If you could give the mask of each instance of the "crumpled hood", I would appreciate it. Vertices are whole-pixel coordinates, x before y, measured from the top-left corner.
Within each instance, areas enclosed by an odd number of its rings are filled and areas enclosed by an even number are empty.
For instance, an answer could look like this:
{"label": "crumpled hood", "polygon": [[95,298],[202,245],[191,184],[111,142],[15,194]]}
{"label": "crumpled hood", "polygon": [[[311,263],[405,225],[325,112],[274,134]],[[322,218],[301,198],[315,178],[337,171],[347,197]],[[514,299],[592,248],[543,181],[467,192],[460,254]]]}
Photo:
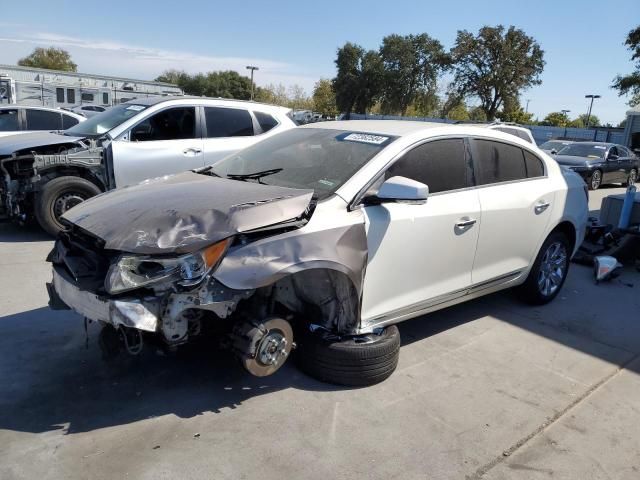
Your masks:
{"label": "crumpled hood", "polygon": [[21,133],[0,138],[0,156],[6,155],[10,155],[14,152],[22,150],[36,148],[44,146],[62,144],[82,140],[84,137],[73,137],[51,132],[42,131],[42,132]]}
{"label": "crumpled hood", "polygon": [[192,172],[185,173],[148,180],[139,184],[105,193],[81,203],[64,214],[63,218],[104,241],[107,249],[143,254],[191,252],[236,234],[294,219],[301,216],[309,206],[314,190],[301,190],[219,178]]}
{"label": "crumpled hood", "polygon": [[561,165],[577,167],[578,166],[585,166],[586,163],[597,162],[601,161],[601,159],[593,159],[585,157],[566,155],[554,155],[553,158]]}

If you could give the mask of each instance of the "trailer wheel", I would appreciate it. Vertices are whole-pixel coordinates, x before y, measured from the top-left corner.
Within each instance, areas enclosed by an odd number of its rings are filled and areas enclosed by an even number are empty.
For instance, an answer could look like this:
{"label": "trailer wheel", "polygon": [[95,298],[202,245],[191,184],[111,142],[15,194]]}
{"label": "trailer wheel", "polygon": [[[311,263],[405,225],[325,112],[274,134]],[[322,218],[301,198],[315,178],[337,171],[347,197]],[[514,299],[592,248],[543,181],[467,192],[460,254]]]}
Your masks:
{"label": "trailer wheel", "polygon": [[328,338],[317,332],[306,331],[297,338],[297,348],[295,357],[300,370],[319,380],[334,384],[359,387],[372,385],[381,382],[386,379],[395,371],[398,362],[400,346],[400,335],[397,327],[393,325],[384,329],[378,334],[363,335],[346,339]]}
{"label": "trailer wheel", "polygon": [[36,198],[34,212],[37,220],[41,227],[52,236],[56,236],[64,227],[59,218],[69,209],[87,199],[101,193],[101,191],[96,185],[89,181],[80,177],[72,176],[62,176],[55,178],[44,184],[39,194]]}

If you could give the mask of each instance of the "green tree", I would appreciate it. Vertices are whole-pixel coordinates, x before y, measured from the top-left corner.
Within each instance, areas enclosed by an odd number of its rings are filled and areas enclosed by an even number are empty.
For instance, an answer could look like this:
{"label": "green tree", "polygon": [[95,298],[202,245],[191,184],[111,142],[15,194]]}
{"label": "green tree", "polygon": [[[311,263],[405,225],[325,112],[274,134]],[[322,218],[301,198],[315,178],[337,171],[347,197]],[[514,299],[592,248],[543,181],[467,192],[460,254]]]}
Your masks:
{"label": "green tree", "polygon": [[290,86],[287,93],[288,97],[288,107],[298,110],[313,110],[313,100],[305,94],[304,88],[297,84],[293,84],[295,85]]}
{"label": "green tree", "polygon": [[447,114],[445,118],[456,121],[469,121],[470,117],[469,112],[465,103],[462,101],[451,107]]}
{"label": "green tree", "polygon": [[512,122],[520,124],[533,124],[533,114],[524,111],[517,97],[507,97],[504,101],[502,110],[496,115],[502,122]]}
{"label": "green tree", "polygon": [[438,74],[444,69],[448,62],[441,43],[424,33],[419,35],[407,35],[403,36],[395,34],[384,37],[380,52],[384,68],[383,103],[383,111],[405,115],[408,107],[413,103],[419,94],[423,94],[430,90],[435,90]]}
{"label": "green tree", "polygon": [[[585,128],[587,124],[587,114],[581,114],[576,118],[568,123],[567,126],[572,127],[581,128]],[[599,118],[595,115],[591,114],[589,118],[589,126],[594,127],[600,126],[601,122]]]}
{"label": "green tree", "polygon": [[612,87],[618,90],[619,96],[627,95],[631,95],[629,105],[634,106],[640,104],[640,25],[629,32],[625,44],[632,53],[631,61],[635,61],[635,70],[630,74],[623,76],[617,76],[614,80]]}
{"label": "green tree", "polygon": [[246,100],[250,98],[251,88],[251,82],[249,78],[241,75],[234,71],[223,71],[203,73],[199,73],[192,75],[183,71],[175,70],[167,70],[157,77],[155,81],[161,81],[178,85],[183,90],[185,94],[199,96],[219,97]]}
{"label": "green tree", "polygon": [[281,84],[276,85],[270,84],[265,87],[257,87],[254,95],[254,99],[259,102],[282,106],[286,106],[289,104],[289,100],[285,86]]}
{"label": "green tree", "polygon": [[320,79],[314,86],[313,98],[314,110],[324,115],[333,116],[337,115],[336,99],[331,80],[325,79]]}
{"label": "green tree", "polygon": [[486,122],[487,120],[486,114],[481,106],[477,106],[470,109],[469,110],[469,117],[471,121],[480,122]]}
{"label": "green tree", "polygon": [[439,117],[442,106],[442,102],[435,89],[430,89],[423,93],[419,93],[412,104],[407,108],[406,115],[411,116],[430,117],[434,118]]}
{"label": "green tree", "polygon": [[544,67],[544,52],[535,40],[523,31],[512,26],[505,32],[505,28],[501,25],[495,27],[483,26],[476,35],[464,30],[458,32],[455,44],[450,53],[454,74],[453,86],[461,96],[474,97],[480,99],[480,105],[489,120],[493,120],[507,97],[516,98],[522,90],[541,83],[540,76]]}
{"label": "green tree", "polygon": [[569,119],[566,113],[560,112],[550,112],[544,119],[540,124],[548,126],[553,126],[566,127],[569,123]]}
{"label": "green tree", "polygon": [[21,66],[76,72],[77,70],[77,65],[71,60],[71,56],[66,50],[53,47],[45,48],[37,47],[31,54],[18,60],[17,64]]}
{"label": "green tree", "polygon": [[344,46],[338,49],[336,60],[337,74],[333,81],[333,88],[336,98],[336,103],[338,110],[347,114],[353,111],[360,113],[365,113],[375,104],[379,97],[383,83],[383,64],[377,52],[371,51],[366,52],[363,48],[348,41]]}

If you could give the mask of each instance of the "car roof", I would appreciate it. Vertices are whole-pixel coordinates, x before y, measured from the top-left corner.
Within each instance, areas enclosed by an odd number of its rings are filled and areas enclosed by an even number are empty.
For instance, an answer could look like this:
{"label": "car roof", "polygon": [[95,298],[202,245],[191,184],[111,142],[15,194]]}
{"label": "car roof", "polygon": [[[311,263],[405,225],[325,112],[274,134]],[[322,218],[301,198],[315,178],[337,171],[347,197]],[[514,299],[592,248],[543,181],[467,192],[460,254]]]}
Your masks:
{"label": "car roof", "polygon": [[298,128],[316,128],[331,129],[349,131],[356,131],[396,136],[402,136],[407,135],[424,130],[449,126],[455,129],[454,125],[442,123],[414,121],[394,120],[344,120],[340,121],[331,121],[306,125]]}
{"label": "car roof", "polygon": [[9,105],[4,105],[0,106],[0,110],[17,109],[27,109],[49,111],[51,112],[62,113],[76,118],[85,120],[86,118],[72,111],[59,108],[55,108],[42,106],[32,105],[24,105],[13,104]]}
{"label": "car roof", "polygon": [[205,102],[211,101],[227,103],[234,106],[244,106],[251,105],[259,107],[259,110],[288,111],[291,109],[275,105],[247,100],[228,99],[220,97],[183,96],[163,96],[159,97],[136,98],[124,103],[136,104],[150,106],[156,105],[165,102],[175,101],[194,100]]}
{"label": "car roof", "polygon": [[579,142],[580,145],[595,146],[604,146],[608,147],[617,146],[624,146],[618,144],[607,142]]}

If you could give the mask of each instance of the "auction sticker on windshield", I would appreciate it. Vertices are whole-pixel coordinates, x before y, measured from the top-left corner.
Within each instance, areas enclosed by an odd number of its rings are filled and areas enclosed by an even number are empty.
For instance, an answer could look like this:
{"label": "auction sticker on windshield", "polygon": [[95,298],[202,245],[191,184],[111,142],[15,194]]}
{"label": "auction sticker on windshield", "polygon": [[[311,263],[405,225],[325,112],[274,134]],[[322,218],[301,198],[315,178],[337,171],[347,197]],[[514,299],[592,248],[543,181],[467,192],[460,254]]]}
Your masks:
{"label": "auction sticker on windshield", "polygon": [[343,140],[371,144],[380,145],[387,141],[390,137],[369,134],[357,133],[351,133],[343,138]]}
{"label": "auction sticker on windshield", "polygon": [[137,112],[144,110],[145,108],[144,106],[140,105],[131,105],[126,108],[128,110],[139,111]]}

